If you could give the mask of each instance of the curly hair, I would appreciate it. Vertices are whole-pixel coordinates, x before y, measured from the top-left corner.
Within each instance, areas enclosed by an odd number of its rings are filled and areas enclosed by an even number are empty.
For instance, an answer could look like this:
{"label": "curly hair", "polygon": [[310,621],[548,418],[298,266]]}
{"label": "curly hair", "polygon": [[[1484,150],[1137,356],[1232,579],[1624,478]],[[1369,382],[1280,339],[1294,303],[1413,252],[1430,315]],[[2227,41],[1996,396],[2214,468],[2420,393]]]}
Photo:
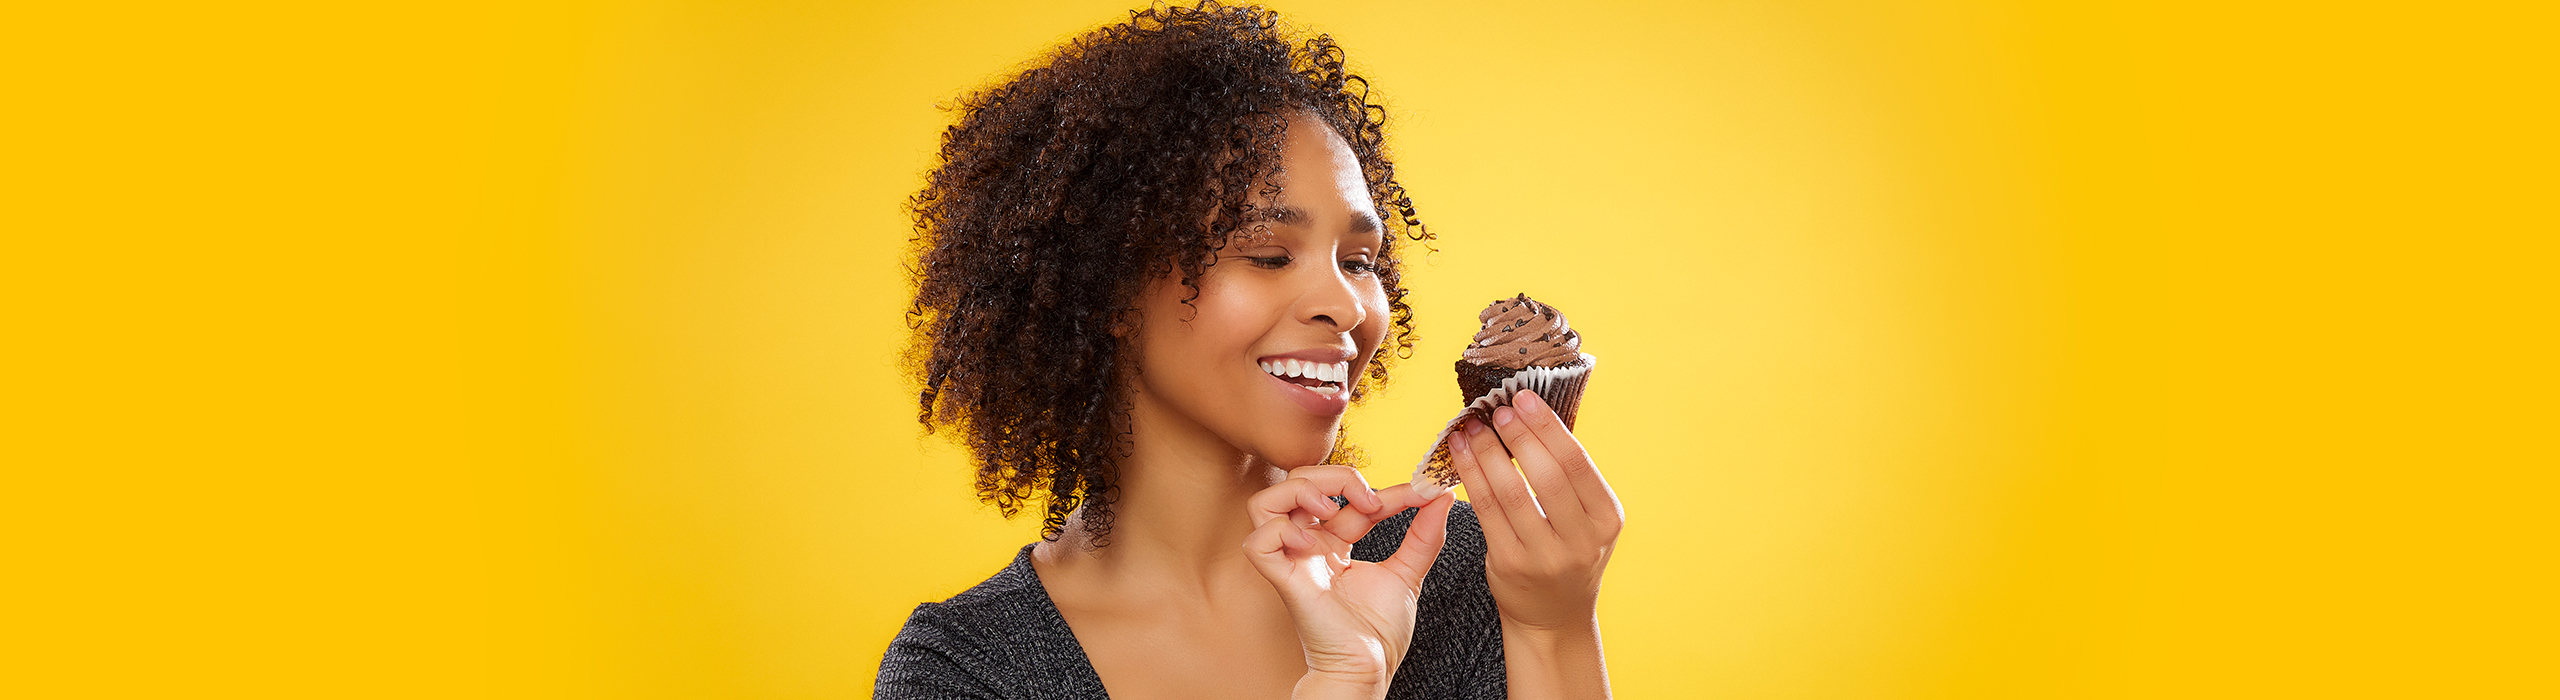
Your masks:
{"label": "curly hair", "polygon": [[[1410,356],[1415,336],[1396,252],[1398,238],[1429,240],[1384,148],[1385,107],[1370,102],[1369,81],[1344,69],[1344,52],[1327,35],[1294,42],[1268,9],[1225,6],[1210,0],[1193,7],[1154,6],[1057,47],[1029,69],[946,107],[959,117],[943,134],[937,165],[906,205],[913,222],[907,370],[920,385],[918,418],[928,432],[948,430],[973,453],[977,495],[1010,519],[1036,502],[1046,505],[1042,538],[1055,541],[1078,506],[1094,543],[1108,542],[1119,459],[1126,454],[1127,379],[1136,355],[1121,336],[1137,320],[1138,298],[1151,281],[1175,273],[1196,299],[1197,281],[1251,214],[1248,198],[1276,170],[1288,117],[1310,114],[1342,137],[1356,155],[1380,220],[1389,224],[1376,269],[1390,307],[1391,333],[1372,358],[1363,385],[1384,383],[1392,357]],[[1357,459],[1357,450],[1338,441],[1333,459]]]}

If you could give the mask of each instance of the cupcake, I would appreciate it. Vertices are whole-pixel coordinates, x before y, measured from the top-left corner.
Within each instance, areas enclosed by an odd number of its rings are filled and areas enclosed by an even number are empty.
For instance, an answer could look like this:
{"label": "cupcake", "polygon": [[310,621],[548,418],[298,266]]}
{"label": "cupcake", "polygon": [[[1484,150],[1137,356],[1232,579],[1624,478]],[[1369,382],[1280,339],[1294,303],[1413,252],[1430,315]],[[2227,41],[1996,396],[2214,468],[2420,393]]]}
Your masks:
{"label": "cupcake", "polygon": [[1460,483],[1449,461],[1447,437],[1470,417],[1489,422],[1495,408],[1511,405],[1513,396],[1521,390],[1534,391],[1547,402],[1569,429],[1575,425],[1580,400],[1596,359],[1580,350],[1580,338],[1559,311],[1522,295],[1493,302],[1479,314],[1480,328],[1456,365],[1459,386],[1465,407],[1436,437],[1431,451],[1417,466],[1412,480],[1416,491],[1430,498]]}

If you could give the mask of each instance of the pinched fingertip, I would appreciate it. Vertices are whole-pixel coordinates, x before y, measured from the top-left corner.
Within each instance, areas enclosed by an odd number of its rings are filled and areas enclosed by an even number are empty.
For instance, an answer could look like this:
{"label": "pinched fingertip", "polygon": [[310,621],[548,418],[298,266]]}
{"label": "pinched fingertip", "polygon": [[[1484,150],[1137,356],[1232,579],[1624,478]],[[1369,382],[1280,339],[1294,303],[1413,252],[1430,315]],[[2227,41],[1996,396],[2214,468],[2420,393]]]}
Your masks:
{"label": "pinched fingertip", "polygon": [[1425,477],[1410,483],[1409,486],[1417,497],[1425,499],[1435,499],[1442,495],[1450,493],[1449,488],[1440,484],[1437,480]]}
{"label": "pinched fingertip", "polygon": [[1321,494],[1313,489],[1305,489],[1300,492],[1297,501],[1299,505],[1320,518],[1328,518],[1337,514],[1341,507],[1333,498]]}

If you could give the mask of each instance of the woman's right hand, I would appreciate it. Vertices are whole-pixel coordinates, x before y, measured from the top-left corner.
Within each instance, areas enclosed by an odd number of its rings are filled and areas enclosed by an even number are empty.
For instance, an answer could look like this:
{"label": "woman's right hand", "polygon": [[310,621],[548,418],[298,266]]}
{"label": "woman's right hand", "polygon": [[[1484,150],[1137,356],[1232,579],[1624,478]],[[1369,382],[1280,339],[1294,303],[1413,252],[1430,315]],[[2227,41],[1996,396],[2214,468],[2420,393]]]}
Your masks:
{"label": "woman's right hand", "polygon": [[[1373,492],[1357,470],[1342,466],[1320,465],[1292,469],[1289,478],[1254,495],[1247,501],[1248,516],[1256,526],[1243,545],[1250,560],[1280,594],[1294,620],[1309,670],[1296,687],[1295,697],[1382,697],[1411,640],[1421,584],[1442,547],[1453,496],[1445,494],[1425,501],[1406,483]],[[1351,547],[1378,521],[1414,506],[1423,506],[1394,556],[1374,564],[1351,558]],[[1335,506],[1334,496],[1346,497],[1348,506]]]}

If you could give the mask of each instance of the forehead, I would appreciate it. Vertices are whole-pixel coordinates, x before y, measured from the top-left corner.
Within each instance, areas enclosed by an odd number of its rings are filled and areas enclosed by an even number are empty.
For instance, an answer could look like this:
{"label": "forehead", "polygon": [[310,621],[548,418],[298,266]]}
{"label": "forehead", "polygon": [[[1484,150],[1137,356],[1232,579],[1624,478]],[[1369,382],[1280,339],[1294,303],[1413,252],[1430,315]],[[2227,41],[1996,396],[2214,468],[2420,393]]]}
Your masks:
{"label": "forehead", "polygon": [[[1316,118],[1300,114],[1289,120],[1279,167],[1269,180],[1277,191],[1257,190],[1248,201],[1254,206],[1249,221],[1318,229],[1324,232],[1375,234],[1381,230],[1369,189],[1357,157],[1345,140]],[[1263,226],[1253,226],[1247,233],[1259,233]]]}
{"label": "forehead", "polygon": [[1301,113],[1290,118],[1284,140],[1283,165],[1291,173],[1284,176],[1283,186],[1301,190],[1324,189],[1327,196],[1339,196],[1348,202],[1356,201],[1365,209],[1370,200],[1358,158],[1347,142],[1329,126],[1312,116]]}

